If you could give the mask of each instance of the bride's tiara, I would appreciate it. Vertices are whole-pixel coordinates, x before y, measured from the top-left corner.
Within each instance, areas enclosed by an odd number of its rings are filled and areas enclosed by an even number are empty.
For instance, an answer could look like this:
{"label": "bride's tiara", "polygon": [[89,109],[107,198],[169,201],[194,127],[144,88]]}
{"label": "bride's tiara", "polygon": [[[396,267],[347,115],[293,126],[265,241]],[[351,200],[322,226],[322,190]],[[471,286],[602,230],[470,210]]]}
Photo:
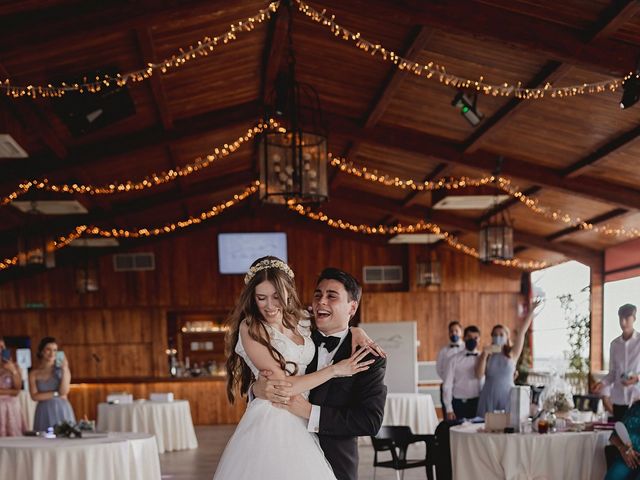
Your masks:
{"label": "bride's tiara", "polygon": [[250,268],[244,278],[244,282],[246,286],[256,274],[256,273],[262,270],[270,268],[276,268],[282,271],[288,275],[292,279],[294,278],[294,274],[291,268],[287,264],[280,260],[274,259],[266,259],[259,262],[255,265]]}

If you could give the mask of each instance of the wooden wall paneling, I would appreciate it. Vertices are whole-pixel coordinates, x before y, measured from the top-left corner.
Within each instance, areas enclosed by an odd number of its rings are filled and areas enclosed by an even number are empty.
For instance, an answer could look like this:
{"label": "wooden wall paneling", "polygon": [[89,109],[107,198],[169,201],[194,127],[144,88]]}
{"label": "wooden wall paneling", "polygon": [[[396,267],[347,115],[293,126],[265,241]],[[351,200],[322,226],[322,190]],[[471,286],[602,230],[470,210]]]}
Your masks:
{"label": "wooden wall paneling", "polygon": [[604,293],[604,259],[603,257],[601,268],[596,268],[592,267],[590,270],[590,326],[591,330],[590,341],[590,367],[591,371],[601,370],[603,363],[603,323]]}

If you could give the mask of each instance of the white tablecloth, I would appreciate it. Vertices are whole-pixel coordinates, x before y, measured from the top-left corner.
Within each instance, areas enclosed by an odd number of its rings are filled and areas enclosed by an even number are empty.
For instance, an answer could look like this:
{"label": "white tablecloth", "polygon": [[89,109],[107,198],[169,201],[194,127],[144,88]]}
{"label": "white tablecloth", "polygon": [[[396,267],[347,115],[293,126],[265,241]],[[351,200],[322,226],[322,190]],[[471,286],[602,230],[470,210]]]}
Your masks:
{"label": "white tablecloth", "polygon": [[383,421],[384,426],[406,425],[411,427],[413,433],[418,434],[433,434],[438,424],[438,420],[433,401],[431,395],[414,393],[390,393],[387,396]]}
{"label": "white tablecloth", "polygon": [[30,396],[29,392],[23,390],[19,393],[18,397],[22,412],[22,414],[26,422],[28,430],[33,430],[34,419],[37,402],[33,401]]}
{"label": "white tablecloth", "polygon": [[198,444],[191,416],[189,402],[185,400],[178,400],[171,402],[154,402],[142,400],[138,400],[130,404],[119,404],[111,405],[103,402],[98,405],[97,426],[98,431],[141,432],[155,435],[159,453],[197,448]]}
{"label": "white tablecloth", "polygon": [[450,435],[453,475],[456,480],[500,479],[513,480],[554,480],[558,479],[595,480],[602,480],[606,471],[604,449],[612,432],[608,431],[573,433],[569,432],[548,434],[516,434],[482,433],[477,431],[484,424],[464,424],[451,428]]}
{"label": "white tablecloth", "polygon": [[156,443],[150,434],[112,433],[107,436],[95,438],[69,439],[62,438],[48,439],[37,437],[0,437],[0,470],[2,478],[26,480],[86,480],[160,480],[161,476],[159,458]]}

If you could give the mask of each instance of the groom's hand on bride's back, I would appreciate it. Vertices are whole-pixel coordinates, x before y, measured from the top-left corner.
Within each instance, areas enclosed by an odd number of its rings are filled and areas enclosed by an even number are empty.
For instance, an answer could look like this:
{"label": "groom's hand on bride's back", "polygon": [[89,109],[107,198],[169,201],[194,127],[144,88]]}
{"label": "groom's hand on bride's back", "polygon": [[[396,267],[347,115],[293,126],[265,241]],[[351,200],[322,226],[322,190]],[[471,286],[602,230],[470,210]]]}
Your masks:
{"label": "groom's hand on bride's back", "polygon": [[273,372],[266,370],[260,372],[260,374],[257,379],[252,388],[254,396],[257,398],[268,400],[274,403],[283,404],[287,404],[291,398],[291,390],[292,384],[284,380],[273,380],[269,379]]}

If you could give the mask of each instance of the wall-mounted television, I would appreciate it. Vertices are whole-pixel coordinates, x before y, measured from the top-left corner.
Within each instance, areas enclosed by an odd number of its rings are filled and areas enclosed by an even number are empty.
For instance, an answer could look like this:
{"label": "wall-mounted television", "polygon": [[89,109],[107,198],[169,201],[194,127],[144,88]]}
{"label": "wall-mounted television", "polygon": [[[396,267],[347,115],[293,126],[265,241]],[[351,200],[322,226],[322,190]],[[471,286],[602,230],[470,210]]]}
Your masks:
{"label": "wall-mounted television", "polygon": [[218,234],[218,250],[219,270],[221,274],[245,274],[254,260],[263,256],[270,255],[276,256],[286,262],[288,261],[287,254],[287,242],[286,233],[276,232],[256,232],[252,233],[222,233]]}

